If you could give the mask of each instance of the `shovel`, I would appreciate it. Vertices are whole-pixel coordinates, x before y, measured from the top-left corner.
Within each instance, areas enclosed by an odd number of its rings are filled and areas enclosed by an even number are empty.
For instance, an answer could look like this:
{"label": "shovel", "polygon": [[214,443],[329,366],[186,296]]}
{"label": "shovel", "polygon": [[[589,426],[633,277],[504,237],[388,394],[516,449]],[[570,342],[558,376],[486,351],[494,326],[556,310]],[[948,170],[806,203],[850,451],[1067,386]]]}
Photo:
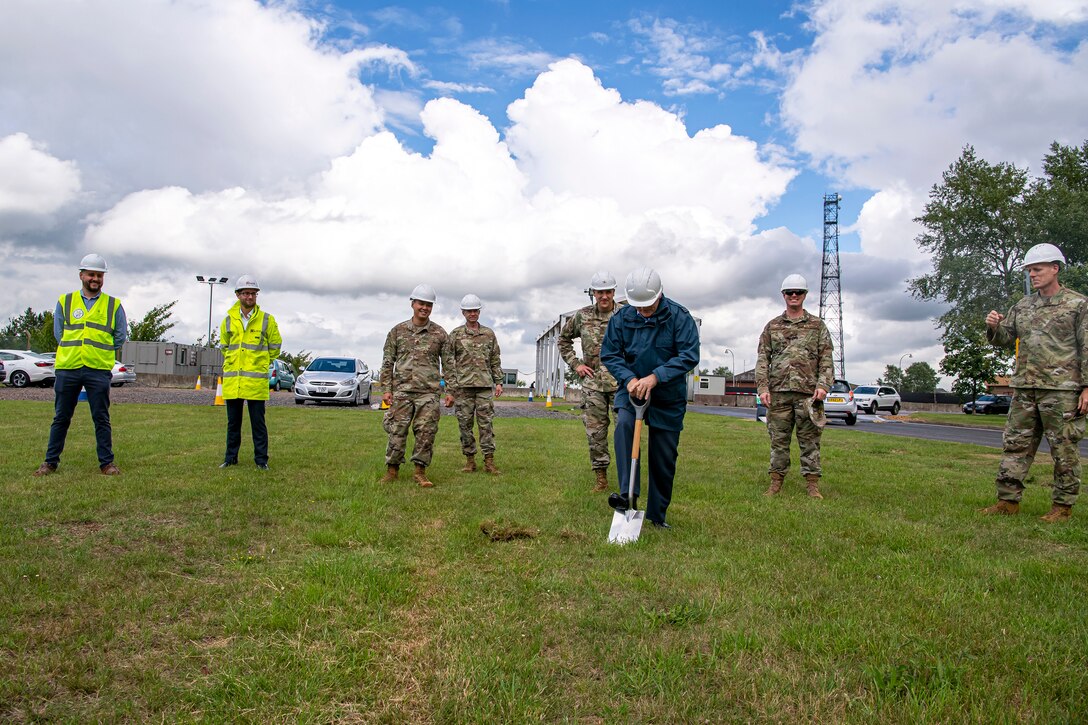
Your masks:
{"label": "shovel", "polygon": [[631,402],[635,410],[635,422],[632,449],[632,455],[627,496],[628,506],[624,511],[615,510],[609,533],[608,542],[621,545],[638,540],[644,520],[644,511],[637,510],[637,498],[634,492],[635,481],[639,468],[639,451],[644,415],[649,402],[649,397],[640,402],[632,396]]}

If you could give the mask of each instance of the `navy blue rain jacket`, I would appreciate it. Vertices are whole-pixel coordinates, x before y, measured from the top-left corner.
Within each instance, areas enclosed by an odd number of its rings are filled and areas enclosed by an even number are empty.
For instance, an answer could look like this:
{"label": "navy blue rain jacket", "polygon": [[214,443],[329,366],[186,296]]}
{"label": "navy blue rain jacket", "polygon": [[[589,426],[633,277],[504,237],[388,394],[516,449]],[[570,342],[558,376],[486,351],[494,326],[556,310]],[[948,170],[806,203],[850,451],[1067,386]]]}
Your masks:
{"label": "navy blue rain jacket", "polygon": [[651,401],[646,413],[647,424],[662,430],[682,431],[687,397],[686,374],[696,368],[700,358],[700,344],[698,328],[688,310],[665,296],[652,317],[644,318],[633,305],[621,307],[610,319],[601,348],[601,361],[620,384],[615,399],[615,408],[627,407],[632,409],[626,386],[630,380],[655,374],[659,384],[651,391]]}

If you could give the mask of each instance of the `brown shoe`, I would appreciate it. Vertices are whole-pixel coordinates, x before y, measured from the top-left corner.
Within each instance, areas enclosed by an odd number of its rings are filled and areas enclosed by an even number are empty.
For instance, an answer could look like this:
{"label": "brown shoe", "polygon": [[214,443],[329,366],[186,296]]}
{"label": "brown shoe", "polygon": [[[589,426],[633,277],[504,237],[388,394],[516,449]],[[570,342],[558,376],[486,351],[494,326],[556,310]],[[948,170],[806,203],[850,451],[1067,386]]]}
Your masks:
{"label": "brown shoe", "polygon": [[380,483],[390,483],[395,481],[398,479],[399,471],[399,465],[388,465],[386,472],[378,481]]}
{"label": "brown shoe", "polygon": [[419,464],[415,464],[415,471],[412,478],[417,482],[420,487],[433,487],[434,484],[428,479],[425,472],[426,468]]}
{"label": "brown shoe", "polygon": [[465,465],[461,470],[462,472],[469,473],[476,472],[477,468],[474,455],[466,455],[466,461]]}
{"label": "brown shoe", "polygon": [[102,474],[110,476],[121,475],[121,470],[112,462],[105,465],[100,468]]}
{"label": "brown shoe", "polygon": [[1054,523],[1063,520],[1070,519],[1072,505],[1066,505],[1054,503],[1051,509],[1047,514],[1040,517],[1040,520],[1050,523]]}
{"label": "brown shoe", "polygon": [[594,470],[595,480],[595,484],[592,490],[594,492],[602,492],[609,489],[609,483],[607,475],[607,468],[598,468]]}
{"label": "brown shoe", "polygon": [[485,455],[484,462],[484,469],[486,473],[493,475],[501,475],[501,471],[495,466],[493,455]]}
{"label": "brown shoe", "polygon": [[815,474],[807,474],[803,477],[805,478],[807,491],[809,497],[819,499],[824,499],[819,489],[819,483],[820,477]]}
{"label": "brown shoe", "polygon": [[57,466],[43,462],[37,470],[32,473],[33,477],[39,477],[54,474],[57,470]]}
{"label": "brown shoe", "polygon": [[782,488],[784,480],[784,473],[772,472],[770,474],[771,480],[771,484],[764,493],[765,496],[773,496],[778,494]]}
{"label": "brown shoe", "polygon": [[986,515],[1018,515],[1020,506],[1019,502],[999,500],[996,504],[980,509],[979,513]]}

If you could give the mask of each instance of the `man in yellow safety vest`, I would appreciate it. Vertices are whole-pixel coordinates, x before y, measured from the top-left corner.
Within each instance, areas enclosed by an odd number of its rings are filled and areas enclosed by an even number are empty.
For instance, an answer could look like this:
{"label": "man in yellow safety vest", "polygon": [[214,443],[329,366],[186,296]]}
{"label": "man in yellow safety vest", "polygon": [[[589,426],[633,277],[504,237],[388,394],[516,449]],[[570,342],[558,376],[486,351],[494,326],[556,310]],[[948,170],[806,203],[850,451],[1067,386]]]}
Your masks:
{"label": "man in yellow safety vest", "polygon": [[237,464],[240,445],[243,410],[247,401],[254,449],[254,460],[258,469],[268,470],[268,438],[265,417],[266,402],[269,398],[268,367],[279,356],[282,341],[275,318],[261,309],[256,302],[260,286],[251,275],[245,274],[238,278],[235,289],[238,300],[230,309],[220,328],[220,343],[224,353],[223,376],[223,397],[226,404],[228,425],[225,457],[220,469]]}
{"label": "man in yellow safety vest", "polygon": [[45,460],[33,475],[44,476],[57,472],[68,431],[81,390],[85,390],[94,426],[100,470],[103,475],[117,475],[121,472],[114,462],[109,406],[109,396],[117,348],[121,348],[127,337],[127,320],[120,300],[101,292],[107,267],[104,258],[97,254],[88,254],[81,260],[79,276],[82,284],[82,289],[60,296],[54,312],[54,335],[58,342],[55,364],[55,416],[51,426]]}

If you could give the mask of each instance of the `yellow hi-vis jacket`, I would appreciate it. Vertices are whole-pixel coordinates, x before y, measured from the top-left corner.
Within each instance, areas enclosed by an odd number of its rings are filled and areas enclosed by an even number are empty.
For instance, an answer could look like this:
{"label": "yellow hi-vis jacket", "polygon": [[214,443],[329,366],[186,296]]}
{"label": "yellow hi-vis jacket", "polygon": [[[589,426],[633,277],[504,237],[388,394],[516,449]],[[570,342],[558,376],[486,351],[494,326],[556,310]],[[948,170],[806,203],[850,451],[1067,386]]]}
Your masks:
{"label": "yellow hi-vis jacket", "polygon": [[62,295],[59,299],[63,317],[62,324],[62,336],[59,342],[55,360],[55,369],[71,370],[86,367],[103,370],[112,370],[116,359],[114,335],[117,325],[117,314],[121,304],[118,299],[102,293],[89,311],[79,291]]}
{"label": "yellow hi-vis jacket", "polygon": [[223,398],[228,399],[267,400],[269,396],[269,386],[268,369],[271,361],[279,356],[282,340],[274,317],[262,311],[259,305],[255,307],[247,326],[242,325],[240,302],[236,302],[229,311],[220,328],[220,341],[224,353],[223,376]]}

